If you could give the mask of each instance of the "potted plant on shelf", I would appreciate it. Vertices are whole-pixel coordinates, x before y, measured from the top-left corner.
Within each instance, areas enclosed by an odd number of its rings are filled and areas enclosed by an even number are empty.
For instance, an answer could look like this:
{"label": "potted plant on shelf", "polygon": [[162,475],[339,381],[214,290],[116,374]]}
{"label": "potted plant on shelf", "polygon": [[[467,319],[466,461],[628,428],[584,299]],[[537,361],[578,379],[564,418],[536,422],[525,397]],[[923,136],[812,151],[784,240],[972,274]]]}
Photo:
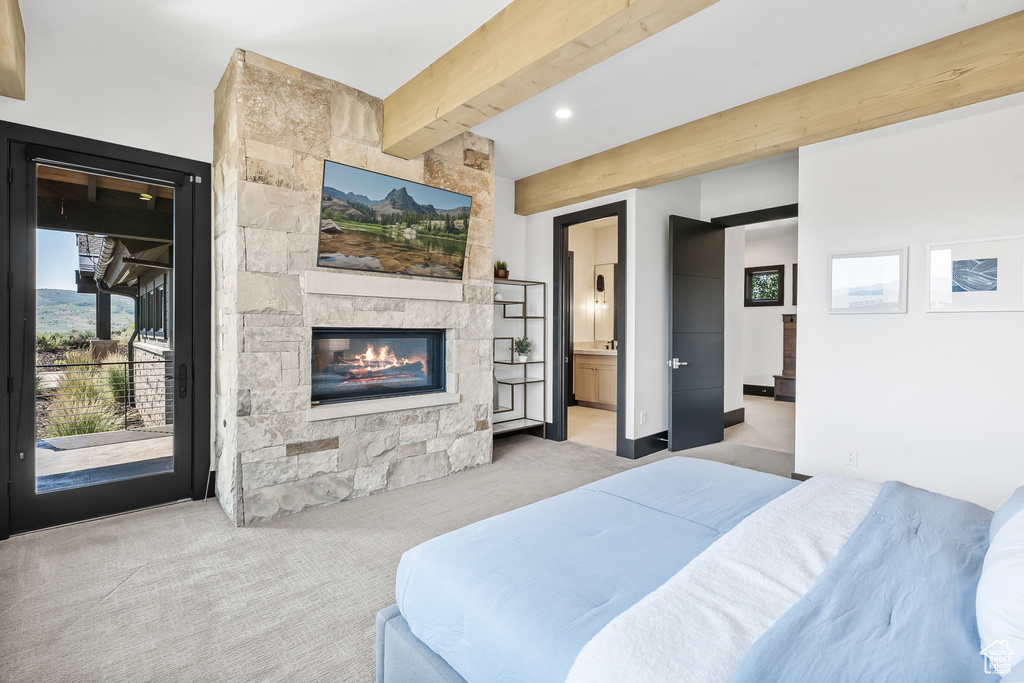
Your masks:
{"label": "potted plant on shelf", "polygon": [[513,342],[513,347],[517,357],[517,361],[523,363],[527,362],[529,354],[532,348],[532,342],[529,338],[524,336],[523,338],[516,338]]}
{"label": "potted plant on shelf", "polygon": [[508,279],[509,275],[507,262],[500,260],[496,260],[494,263],[494,279]]}

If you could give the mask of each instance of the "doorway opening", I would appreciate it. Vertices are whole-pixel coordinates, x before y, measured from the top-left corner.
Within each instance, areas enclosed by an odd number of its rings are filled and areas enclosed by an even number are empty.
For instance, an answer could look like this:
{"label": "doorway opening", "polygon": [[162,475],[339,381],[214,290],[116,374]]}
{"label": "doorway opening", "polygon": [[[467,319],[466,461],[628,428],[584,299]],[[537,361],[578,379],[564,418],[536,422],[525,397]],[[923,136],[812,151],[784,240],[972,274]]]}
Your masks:
{"label": "doorway opening", "polygon": [[626,400],[625,355],[626,201],[555,217],[554,222],[553,324],[553,357],[563,364],[554,364],[552,388],[552,422],[547,438],[560,441],[568,439],[611,450],[612,443],[617,455],[631,457],[630,441],[625,438],[625,406]]}
{"label": "doorway opening", "polygon": [[744,302],[742,310],[742,365],[743,407],[739,419],[729,421],[730,413],[726,414],[725,440],[737,443],[791,454],[795,452],[795,404],[797,393],[796,335],[799,292],[798,245],[798,206],[794,204],[712,219],[714,224],[743,232]]}
{"label": "doorway opening", "polygon": [[209,165],[21,126],[1,124],[9,172],[2,260],[9,273],[9,294],[0,306],[0,313],[10,333],[0,340],[0,352],[10,369],[7,392],[0,410],[0,432],[5,433],[1,462],[9,478],[0,520],[0,536],[103,516],[188,498],[201,499],[209,491],[210,357],[210,287],[210,219]]}
{"label": "doorway opening", "polygon": [[573,362],[571,371],[572,383],[568,388],[568,440],[610,450],[616,442],[618,343],[620,335],[615,318],[615,286],[618,257],[617,221],[615,215],[569,226],[570,272],[566,273],[571,282],[571,305],[569,309]]}

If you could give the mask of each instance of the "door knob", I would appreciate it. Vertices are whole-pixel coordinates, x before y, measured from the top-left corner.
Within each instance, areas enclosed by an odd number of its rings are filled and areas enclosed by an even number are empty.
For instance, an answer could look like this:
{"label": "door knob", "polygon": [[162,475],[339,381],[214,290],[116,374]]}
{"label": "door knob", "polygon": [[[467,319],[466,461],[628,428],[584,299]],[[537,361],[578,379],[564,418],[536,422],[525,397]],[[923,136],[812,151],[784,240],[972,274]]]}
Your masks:
{"label": "door knob", "polygon": [[685,366],[689,364],[686,362],[682,362],[677,358],[673,358],[667,362],[667,365],[673,369],[677,369],[681,366]]}

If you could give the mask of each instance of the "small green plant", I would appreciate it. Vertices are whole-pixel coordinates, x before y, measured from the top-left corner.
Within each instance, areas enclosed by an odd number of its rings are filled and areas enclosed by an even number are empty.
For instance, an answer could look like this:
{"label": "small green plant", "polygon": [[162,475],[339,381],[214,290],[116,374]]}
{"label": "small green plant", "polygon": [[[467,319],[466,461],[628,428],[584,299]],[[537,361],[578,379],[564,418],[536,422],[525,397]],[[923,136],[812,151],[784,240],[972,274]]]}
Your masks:
{"label": "small green plant", "polygon": [[496,260],[494,263],[494,269],[504,271],[508,270],[508,265],[506,261],[500,260]]}
{"label": "small green plant", "polygon": [[524,336],[523,338],[518,338],[514,339],[513,346],[516,353],[524,356],[529,354],[532,348],[532,342],[529,338]]}

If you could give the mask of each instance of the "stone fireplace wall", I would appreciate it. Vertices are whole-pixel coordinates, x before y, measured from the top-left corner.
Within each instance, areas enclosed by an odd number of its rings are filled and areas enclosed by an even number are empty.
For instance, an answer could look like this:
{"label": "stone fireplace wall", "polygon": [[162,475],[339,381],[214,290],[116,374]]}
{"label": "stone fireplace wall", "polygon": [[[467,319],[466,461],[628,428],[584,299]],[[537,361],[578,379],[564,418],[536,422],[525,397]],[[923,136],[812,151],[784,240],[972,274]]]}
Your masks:
{"label": "stone fireplace wall", "polygon": [[[404,160],[381,152],[382,101],[337,82],[237,49],[216,91],[214,150],[216,437],[217,495],[227,515],[238,525],[440,477],[491,461],[492,334],[493,142],[467,133],[413,160]],[[316,267],[323,161],[327,159],[473,196],[467,256],[461,301],[451,301],[320,294],[306,279],[331,277]],[[458,404],[309,422],[311,329],[315,326],[438,328],[447,330],[446,364],[448,391],[461,394]],[[395,276],[364,274],[359,278],[389,280]]]}

